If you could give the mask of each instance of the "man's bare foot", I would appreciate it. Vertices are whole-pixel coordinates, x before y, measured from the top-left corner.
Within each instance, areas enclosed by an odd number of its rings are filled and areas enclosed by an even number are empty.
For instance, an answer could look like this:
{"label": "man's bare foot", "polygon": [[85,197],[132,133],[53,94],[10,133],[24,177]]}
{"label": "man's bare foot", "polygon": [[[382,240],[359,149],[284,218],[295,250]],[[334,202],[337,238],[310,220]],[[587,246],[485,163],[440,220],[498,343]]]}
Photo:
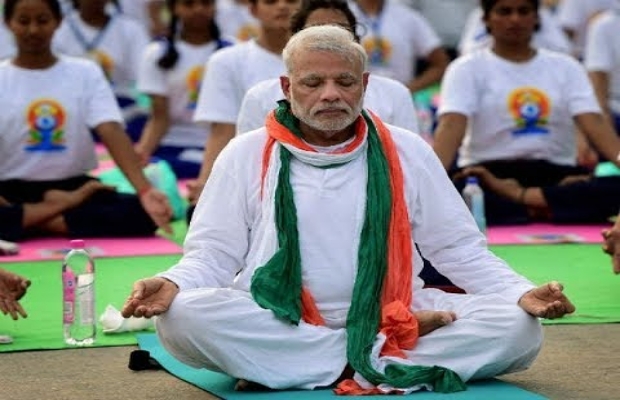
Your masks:
{"label": "man's bare foot", "polygon": [[0,196],[0,206],[6,207],[11,206],[11,203],[7,201],[4,197]]}
{"label": "man's bare foot", "polygon": [[87,182],[79,188],[72,191],[52,190],[45,192],[44,197],[44,202],[48,202],[53,204],[60,205],[64,208],[70,208],[75,207],[81,204],[96,192],[102,190],[115,190],[113,186],[106,185],[96,180],[92,180]]}
{"label": "man's bare foot", "polygon": [[498,178],[484,167],[478,166],[466,167],[462,172],[463,175],[468,176],[474,176],[478,177],[486,188],[491,191],[514,202],[520,202],[524,187],[516,180],[511,178],[501,179],[503,178]]}
{"label": "man's bare foot", "polygon": [[243,379],[239,379],[236,384],[234,388],[235,391],[267,391],[271,390],[271,389],[261,384],[250,381]]}
{"label": "man's bare foot", "polygon": [[419,337],[423,336],[439,328],[454,322],[457,318],[455,312],[441,311],[421,311],[413,313],[418,321]]}

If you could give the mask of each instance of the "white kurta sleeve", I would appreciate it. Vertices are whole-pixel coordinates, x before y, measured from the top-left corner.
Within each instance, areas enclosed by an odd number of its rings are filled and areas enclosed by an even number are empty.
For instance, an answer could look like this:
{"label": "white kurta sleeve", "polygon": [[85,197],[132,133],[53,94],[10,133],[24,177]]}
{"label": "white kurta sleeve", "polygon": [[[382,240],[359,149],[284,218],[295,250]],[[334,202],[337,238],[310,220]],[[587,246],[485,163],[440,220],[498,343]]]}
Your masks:
{"label": "white kurta sleeve", "polygon": [[413,238],[418,245],[423,256],[428,259],[439,272],[470,294],[484,294],[497,293],[508,301],[516,303],[523,294],[534,287],[532,283],[512,270],[508,265],[489,250],[484,235],[480,233],[472,216],[461,197],[448,177],[440,162],[430,147],[416,136],[416,153],[420,160],[415,167],[415,177],[412,182],[418,189],[412,188],[411,193],[418,193],[411,201],[410,210],[413,210]]}
{"label": "white kurta sleeve", "polygon": [[213,170],[197,204],[184,245],[184,253],[179,263],[160,275],[174,281],[181,290],[193,288],[215,288],[230,287],[235,277],[244,265],[244,259],[248,250],[250,230],[248,219],[246,195],[247,189],[244,178],[240,172],[241,168],[236,163],[232,155],[233,141],[217,157]]}

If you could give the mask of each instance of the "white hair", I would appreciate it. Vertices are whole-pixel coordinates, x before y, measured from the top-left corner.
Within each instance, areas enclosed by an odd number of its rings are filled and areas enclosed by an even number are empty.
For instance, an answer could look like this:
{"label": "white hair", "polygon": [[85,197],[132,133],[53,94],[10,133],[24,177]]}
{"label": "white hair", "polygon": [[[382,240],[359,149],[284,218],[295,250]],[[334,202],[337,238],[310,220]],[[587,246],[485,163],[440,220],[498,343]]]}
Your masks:
{"label": "white hair", "polygon": [[293,56],[302,50],[334,52],[341,55],[351,62],[360,62],[363,70],[366,70],[368,56],[363,46],[356,42],[354,35],[350,31],[335,25],[319,25],[302,29],[291,37],[283,50],[282,55],[287,71],[290,74],[293,70]]}

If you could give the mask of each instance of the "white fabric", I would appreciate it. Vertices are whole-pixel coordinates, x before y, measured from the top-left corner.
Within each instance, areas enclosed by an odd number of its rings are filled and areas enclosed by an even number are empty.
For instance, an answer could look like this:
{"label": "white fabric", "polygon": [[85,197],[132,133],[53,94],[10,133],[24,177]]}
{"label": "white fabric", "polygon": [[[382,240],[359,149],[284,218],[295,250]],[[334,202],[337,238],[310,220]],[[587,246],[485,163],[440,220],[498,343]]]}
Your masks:
{"label": "white fabric", "polygon": [[151,21],[149,13],[149,3],[160,3],[164,4],[166,2],[163,0],[119,0],[122,9],[122,13],[127,16],[137,21],[143,28],[148,35],[151,25]]}
{"label": "white fabric", "polygon": [[[366,15],[354,1],[350,0],[349,5],[360,25],[364,27],[364,33],[361,37],[361,43],[369,54],[369,70],[374,73],[395,79],[405,84],[409,83],[416,76],[416,63],[418,58],[425,58],[435,49],[441,46],[441,41],[430,25],[420,13],[394,0],[386,0],[379,15],[375,16]],[[383,56],[374,58],[372,52],[377,42],[381,42],[384,49]]]}
{"label": "white fabric", "polygon": [[277,77],[285,73],[285,68],[281,55],[270,52],[260,46],[253,40],[249,40],[219,51],[209,59],[199,94],[198,102],[193,121],[200,122],[214,122],[236,124],[239,111],[245,93],[255,84],[263,80]]}
{"label": "white fabric", "polygon": [[[270,216],[265,214],[260,199],[261,163],[267,133],[262,129],[235,137],[217,158],[212,174],[198,203],[184,246],[184,254],[179,263],[161,275],[175,282],[181,290],[168,312],[157,320],[157,329],[164,346],[176,357],[192,366],[215,369],[276,388],[299,387],[308,389],[333,383],[346,364],[346,337],[345,326],[355,278],[360,223],[364,216],[367,161],[365,152],[347,164],[331,169],[315,168],[292,157],[290,178],[297,210],[303,285],[311,291],[327,326],[289,325],[275,318],[272,312],[258,307],[249,294],[251,276],[262,264]],[[389,125],[400,158],[405,182],[405,196],[413,236],[422,253],[443,274],[471,294],[464,297],[432,289],[422,289],[423,283],[418,275],[423,264],[419,254],[414,255],[414,309],[454,310],[460,318],[455,324],[424,336],[415,351],[421,355],[411,361],[452,368],[465,380],[524,367],[530,362],[540,346],[541,330],[539,323],[516,306],[518,299],[534,285],[517,274],[488,250],[484,238],[431,148],[417,134]],[[378,360],[374,362],[404,362],[400,360]]]}
{"label": "white fabric", "polygon": [[449,66],[442,82],[441,95],[442,101],[438,111],[439,115],[451,112],[462,114],[468,117],[467,131],[460,149],[458,163],[460,167],[491,160],[522,159],[539,159],[562,165],[576,165],[576,150],[573,117],[586,112],[601,112],[584,67],[570,56],[541,49],[531,60],[521,63],[515,63],[499,57],[489,49],[482,49],[471,54],[460,57]]}
{"label": "white fabric", "polygon": [[[0,138],[0,180],[21,179],[36,181],[64,179],[84,174],[96,167],[97,163],[92,135],[88,129],[109,121],[122,122],[122,117],[112,92],[99,67],[91,61],[62,56],[53,66],[42,70],[32,70],[16,67],[8,60],[0,62],[0,92],[5,94],[0,99],[0,124],[2,131]],[[51,142],[37,139],[39,135],[45,136],[58,136],[54,146],[45,146]]]}
{"label": "white fabric", "polygon": [[[567,36],[559,25],[556,19],[548,9],[541,7],[539,10],[540,24],[540,29],[533,34],[531,45],[537,48],[542,48],[569,54],[572,54],[572,45]],[[458,48],[461,55],[470,53],[481,48],[487,48],[491,46],[493,42],[492,36],[488,33],[485,25],[482,19],[483,15],[482,9],[479,6],[468,15],[467,20]]]}
{"label": "white fabric", "polygon": [[563,0],[558,4],[557,18],[560,25],[564,28],[574,31],[574,51],[576,56],[580,58],[584,51],[584,47],[586,42],[587,30],[588,25],[595,16],[602,11],[616,7],[616,0]]}
{"label": "white fabric", "polygon": [[420,12],[428,21],[440,38],[443,44],[449,47],[456,48],[462,34],[466,20],[462,17],[467,15],[478,6],[480,0],[402,0]]}
{"label": "white fabric", "polygon": [[588,71],[598,71],[607,73],[609,81],[609,107],[615,113],[620,113],[620,42],[617,35],[620,31],[620,10],[608,10],[593,22],[588,30],[588,35],[586,49],[584,56],[584,63]]}
{"label": "white fabric", "polygon": [[99,43],[93,51],[89,53],[82,42],[78,38],[69,24],[71,19],[89,43],[99,34],[100,29],[90,26],[81,19],[77,10],[67,15],[54,35],[53,44],[54,50],[59,53],[73,56],[90,58],[97,61],[112,84],[117,95],[130,97],[138,74],[138,67],[141,55],[149,41],[147,34],[140,24],[128,17],[116,14],[110,20]]}
{"label": "white fabric", "polygon": [[[387,123],[401,127],[419,134],[419,128],[415,106],[408,89],[401,83],[392,79],[371,74],[364,97],[364,108],[370,109]],[[251,88],[244,96],[237,121],[237,134],[248,132],[264,126],[265,119],[269,112],[277,107],[277,101],[284,98],[278,77],[260,82]]]}
{"label": "white fabric", "polygon": [[147,46],[140,64],[137,87],[140,92],[152,95],[157,95],[167,97],[168,101],[170,121],[170,128],[161,143],[165,145],[184,147],[203,147],[209,132],[209,126],[199,126],[192,121],[203,76],[206,62],[217,49],[217,43],[213,42],[203,45],[192,45],[181,40],[175,42],[179,57],[173,68],[165,70],[158,66],[158,61],[165,52],[166,44],[162,42],[154,42]]}
{"label": "white fabric", "polygon": [[260,28],[260,22],[250,13],[248,5],[239,3],[234,1],[230,1],[222,5],[218,4],[215,18],[223,36],[228,36],[240,41],[246,41],[257,36]]}

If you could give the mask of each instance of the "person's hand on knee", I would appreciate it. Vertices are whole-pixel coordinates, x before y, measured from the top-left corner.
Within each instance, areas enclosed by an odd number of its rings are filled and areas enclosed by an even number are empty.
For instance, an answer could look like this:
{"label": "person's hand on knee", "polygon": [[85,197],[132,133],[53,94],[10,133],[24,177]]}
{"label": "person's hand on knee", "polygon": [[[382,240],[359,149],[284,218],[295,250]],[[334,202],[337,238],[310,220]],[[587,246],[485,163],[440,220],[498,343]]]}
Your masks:
{"label": "person's hand on knee", "polygon": [[26,318],[27,314],[19,302],[19,301],[25,294],[31,283],[28,279],[8,271],[0,269],[0,310],[5,315],[10,314],[13,320],[17,320],[19,317]]}

